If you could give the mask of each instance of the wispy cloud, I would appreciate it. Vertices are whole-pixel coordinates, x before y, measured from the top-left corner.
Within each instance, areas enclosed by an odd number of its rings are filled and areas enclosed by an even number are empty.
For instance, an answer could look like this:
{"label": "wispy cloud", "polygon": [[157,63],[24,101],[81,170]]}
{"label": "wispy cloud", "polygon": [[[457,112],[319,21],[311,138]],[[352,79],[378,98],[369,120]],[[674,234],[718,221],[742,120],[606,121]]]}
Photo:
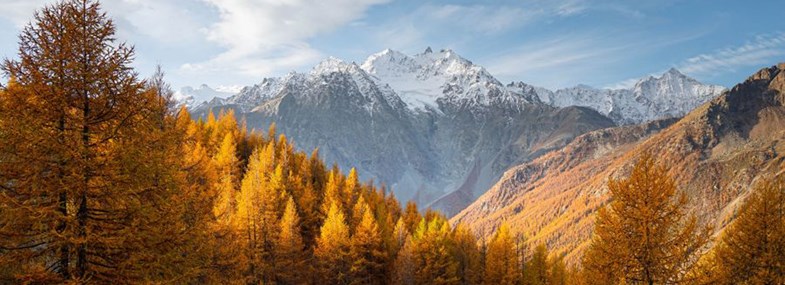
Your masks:
{"label": "wispy cloud", "polygon": [[[135,33],[151,37],[158,41],[166,43],[187,41],[192,40],[199,34],[198,30],[200,26],[197,19],[190,15],[187,6],[194,6],[193,0],[115,0],[113,1],[101,1],[102,8],[110,12],[111,16],[119,26],[118,33]],[[0,0],[0,4],[3,8],[3,12],[0,17],[12,22],[19,30],[30,21],[34,12],[45,5],[56,3],[58,0]]]}
{"label": "wispy cloud", "polygon": [[604,65],[611,61],[621,60],[621,53],[628,50],[637,43],[632,42],[624,43],[612,42],[610,37],[593,34],[585,34],[581,35],[573,34],[557,37],[522,46],[516,49],[495,57],[486,63],[488,70],[501,78],[513,78],[537,83],[545,87],[551,88],[564,87],[570,84],[574,84],[575,77],[586,77],[579,74]]}
{"label": "wispy cloud", "polygon": [[270,75],[274,72],[300,67],[304,64],[318,60],[322,55],[319,51],[309,45],[307,40],[319,34],[330,32],[361,18],[370,6],[387,2],[389,0],[365,0],[357,1],[335,0],[308,1],[254,0],[203,0],[219,12],[219,20],[211,25],[204,31],[208,41],[224,47],[225,51],[210,59],[202,62],[184,64],[181,70],[187,73],[197,74],[226,72],[230,70],[241,75],[252,77]]}
{"label": "wispy cloud", "polygon": [[778,32],[773,34],[758,35],[751,40],[739,46],[728,47],[711,52],[697,55],[688,59],[677,65],[678,69],[687,74],[703,77],[711,77],[730,72],[736,72],[738,68],[768,64],[779,57],[780,61],[785,54],[785,32]]}
{"label": "wispy cloud", "polygon": [[529,10],[519,7],[507,7],[475,5],[459,5],[450,4],[441,6],[424,6],[419,10],[419,14],[428,17],[428,14],[435,21],[441,22],[443,24],[451,23],[461,28],[465,31],[472,31],[490,33],[497,33],[522,25],[536,17],[541,12],[536,10]]}
{"label": "wispy cloud", "polygon": [[549,88],[559,88],[571,86],[577,84],[598,84],[603,87],[623,87],[633,84],[637,78],[628,79],[623,81],[610,84],[596,76],[602,74],[608,74],[615,70],[625,74],[629,74],[624,68],[630,60],[634,60],[650,52],[696,39],[705,35],[707,31],[685,31],[680,34],[672,34],[660,37],[643,37],[635,31],[616,30],[599,32],[595,31],[589,31],[578,33],[565,34],[545,39],[539,39],[535,42],[526,44],[492,57],[485,63],[489,71],[503,79],[522,80],[533,82]]}

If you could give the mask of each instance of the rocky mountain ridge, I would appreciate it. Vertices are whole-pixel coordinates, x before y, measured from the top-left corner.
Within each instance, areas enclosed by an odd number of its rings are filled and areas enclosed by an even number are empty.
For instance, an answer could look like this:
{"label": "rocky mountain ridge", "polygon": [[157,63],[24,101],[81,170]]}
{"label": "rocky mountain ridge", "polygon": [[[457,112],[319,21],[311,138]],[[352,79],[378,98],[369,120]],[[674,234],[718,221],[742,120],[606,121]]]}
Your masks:
{"label": "rocky mountain ridge", "polygon": [[607,202],[607,179],[626,176],[631,166],[642,153],[652,153],[660,163],[664,163],[678,186],[690,196],[690,210],[698,215],[702,223],[713,225],[717,233],[734,218],[734,212],[747,196],[752,185],[764,178],[785,174],[785,84],[785,62],[776,66],[763,69],[722,95],[700,106],[682,118],[599,130],[582,135],[560,150],[549,153],[529,162],[514,167],[505,173],[498,183],[471,205],[454,217],[452,221],[468,223],[478,233],[487,235],[504,220],[515,223],[531,244],[545,243],[558,252],[566,255],[569,263],[578,262],[589,240],[596,210]]}
{"label": "rocky mountain ridge", "polygon": [[[324,158],[344,168],[357,167],[362,179],[372,179],[390,186],[401,200],[409,199],[454,213],[461,209],[495,182],[504,170],[511,165],[527,161],[550,150],[559,148],[576,136],[590,130],[613,126],[613,122],[593,110],[579,107],[557,108],[541,103],[535,94],[504,86],[484,69],[448,50],[436,52],[430,51],[410,57],[388,49],[372,56],[361,65],[329,57],[307,73],[291,73],[283,77],[267,79],[256,85],[243,88],[237,95],[208,102],[191,110],[196,116],[229,108],[245,119],[250,128],[265,129],[274,121],[279,131],[289,137],[297,147],[307,150],[317,148]],[[461,199],[450,199],[451,203],[431,203],[453,193]]]}
{"label": "rocky mountain ridge", "polygon": [[245,87],[237,94],[224,99],[216,98],[191,109],[196,116],[229,108],[246,119],[250,128],[265,129],[273,122],[303,150],[318,148],[323,158],[344,168],[357,166],[362,179],[372,179],[389,185],[401,200],[413,199],[424,205],[443,210],[449,215],[457,213],[496,182],[503,172],[511,166],[532,160],[549,151],[561,148],[575,137],[588,131],[614,126],[614,122],[594,110],[585,107],[557,106],[554,96],[548,97],[549,91],[522,83],[502,84],[485,69],[449,50],[434,51],[429,48],[422,53],[410,56],[389,49],[370,56],[361,64],[328,57],[307,73],[293,72],[278,78],[268,78],[256,85]]}
{"label": "rocky mountain ridge", "polygon": [[[681,73],[676,68],[672,68],[658,77],[650,76],[639,79],[632,87],[624,89],[599,89],[584,85],[552,91],[542,88],[530,87],[538,96],[540,100],[555,107],[578,106],[583,106],[592,108],[614,120],[618,125],[636,124],[671,117],[680,117],[704,103],[722,94],[727,89],[721,86],[704,84]],[[510,85],[526,86],[526,83],[518,82]]]}

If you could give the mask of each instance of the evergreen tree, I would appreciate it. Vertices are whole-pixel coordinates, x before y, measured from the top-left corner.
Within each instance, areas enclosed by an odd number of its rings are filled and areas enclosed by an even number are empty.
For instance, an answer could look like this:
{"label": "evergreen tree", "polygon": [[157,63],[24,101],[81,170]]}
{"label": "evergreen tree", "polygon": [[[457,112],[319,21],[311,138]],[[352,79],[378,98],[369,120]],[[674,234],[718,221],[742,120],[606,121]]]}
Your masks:
{"label": "evergreen tree", "polygon": [[680,282],[688,270],[694,263],[694,255],[706,242],[708,235],[708,229],[700,229],[694,216],[688,217],[686,212],[687,198],[684,193],[678,193],[673,180],[668,176],[665,168],[655,164],[651,156],[645,155],[634,165],[630,176],[626,179],[609,181],[608,186],[611,193],[611,201],[609,206],[598,210],[593,238],[585,256],[583,264],[589,282],[624,282],[628,283],[667,284]]}
{"label": "evergreen tree", "polygon": [[785,284],[785,183],[782,179],[774,181],[765,181],[758,184],[752,191],[751,195],[739,211],[739,215],[735,220],[725,231],[716,248],[717,283],[726,284]]}

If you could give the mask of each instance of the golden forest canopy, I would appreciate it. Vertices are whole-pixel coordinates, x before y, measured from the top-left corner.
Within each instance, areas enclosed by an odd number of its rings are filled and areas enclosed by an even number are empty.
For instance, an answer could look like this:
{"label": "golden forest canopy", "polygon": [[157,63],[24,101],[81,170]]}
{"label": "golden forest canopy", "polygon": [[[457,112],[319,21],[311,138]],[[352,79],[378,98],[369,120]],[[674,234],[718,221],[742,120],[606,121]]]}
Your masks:
{"label": "golden forest canopy", "polygon": [[450,224],[442,214],[428,210],[423,215],[412,201],[403,207],[387,188],[361,182],[355,168],[345,173],[336,166],[328,167],[314,150],[311,154],[296,150],[284,134],[277,134],[274,124],[264,135],[246,129],[232,111],[222,111],[195,122],[185,108],[177,109],[160,67],[151,78],[140,79],[132,68],[133,48],[115,41],[115,26],[96,0],[70,0],[43,7],[21,33],[18,59],[5,60],[0,67],[10,81],[0,89],[0,283],[37,283],[319,284],[547,284],[628,282],[671,283],[682,280],[711,283],[778,284],[783,280],[784,199],[782,181],[764,184],[742,209],[736,222],[724,233],[716,250],[695,261],[705,237],[683,208],[684,198],[662,168],[650,158],[641,159],[629,178],[609,183],[613,202],[598,215],[598,228],[582,269],[567,270],[561,257],[549,254],[545,244],[528,249],[520,236],[511,235],[513,224],[502,224],[489,240],[478,236],[463,224]]}
{"label": "golden forest canopy", "polygon": [[[113,23],[96,1],[75,0],[59,2],[41,9],[20,35],[19,59],[6,60],[0,67],[11,80],[0,92],[0,260],[0,280],[4,283],[242,283],[317,284],[329,279],[339,283],[368,284],[391,284],[396,276],[409,275],[423,282],[432,276],[451,284],[464,278],[456,276],[458,269],[474,272],[473,283],[479,282],[482,271],[478,243],[466,228],[454,231],[443,216],[430,212],[423,217],[413,202],[404,209],[387,189],[359,181],[356,169],[345,174],[335,166],[327,167],[317,155],[296,151],[284,135],[278,135],[273,125],[265,135],[245,130],[231,111],[209,114],[204,120],[194,121],[185,109],[175,109],[171,91],[159,69],[152,78],[140,79],[131,67],[133,48],[115,40]],[[397,265],[400,250],[416,249],[417,261],[434,265],[427,271]],[[439,258],[436,264],[422,256]],[[459,236],[461,244],[452,242]]]}

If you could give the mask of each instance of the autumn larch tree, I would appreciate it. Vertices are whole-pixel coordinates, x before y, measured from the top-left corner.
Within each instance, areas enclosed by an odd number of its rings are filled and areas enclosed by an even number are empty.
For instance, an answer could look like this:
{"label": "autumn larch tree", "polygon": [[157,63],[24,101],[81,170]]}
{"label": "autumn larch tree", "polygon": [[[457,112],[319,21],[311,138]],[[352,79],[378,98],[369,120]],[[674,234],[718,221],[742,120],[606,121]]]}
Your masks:
{"label": "autumn larch tree", "polygon": [[348,284],[350,275],[349,244],[349,230],[345,222],[343,211],[338,203],[332,202],[321,230],[320,236],[317,239],[317,244],[314,253],[314,257],[317,261],[318,273],[318,278],[326,284]]}
{"label": "autumn larch tree", "polygon": [[351,263],[351,282],[354,284],[385,284],[385,267],[387,264],[388,255],[376,221],[372,212],[362,198],[358,200],[358,206],[365,208],[360,217],[360,221],[351,239],[349,255]]}
{"label": "autumn larch tree", "polygon": [[451,231],[448,221],[442,216],[435,215],[431,220],[422,219],[416,231],[413,235],[412,244],[412,251],[414,270],[414,284],[458,284],[459,280],[457,275],[458,265],[457,261],[453,255],[453,248],[452,241],[450,237]]}
{"label": "autumn larch tree", "polygon": [[484,280],[484,284],[516,284],[519,280],[520,275],[519,260],[514,240],[510,232],[509,223],[503,222],[499,227],[487,246],[487,251],[485,265]]}
{"label": "autumn larch tree", "polygon": [[549,284],[549,272],[548,253],[545,244],[541,244],[536,246],[530,259],[526,263],[524,270],[524,278],[523,283],[526,285],[542,285]]}
{"label": "autumn larch tree", "polygon": [[243,179],[238,204],[238,210],[233,223],[240,232],[244,240],[244,246],[248,262],[248,271],[251,282],[269,282],[275,279],[275,270],[274,248],[279,230],[279,210],[282,198],[277,185],[272,181],[281,181],[275,176],[283,174],[279,166],[275,166],[274,142],[270,142],[264,148],[259,148],[251,155],[246,173]]}
{"label": "autumn larch tree", "polygon": [[162,93],[149,92],[130,66],[134,53],[131,47],[115,42],[115,26],[95,0],[70,0],[56,3],[37,12],[34,21],[26,26],[20,35],[18,60],[6,60],[0,67],[16,84],[4,90],[2,127],[0,169],[1,199],[0,238],[5,255],[21,257],[9,259],[23,262],[17,277],[33,282],[91,281],[106,283],[117,281],[155,281],[170,277],[159,263],[145,264],[138,262],[151,255],[162,256],[173,253],[163,244],[180,222],[171,218],[179,216],[171,205],[178,186],[177,170],[165,152],[175,150],[169,138],[162,124]]}
{"label": "autumn larch tree", "polygon": [[289,197],[287,201],[283,215],[280,221],[280,233],[277,241],[275,245],[275,255],[278,265],[276,272],[276,280],[280,284],[302,284],[305,280],[304,276],[308,276],[307,272],[304,248],[299,226],[299,218],[293,198]]}
{"label": "autumn larch tree", "polygon": [[785,284],[785,182],[781,178],[774,181],[765,181],[758,184],[752,191],[751,195],[739,211],[739,215],[735,220],[725,231],[717,246],[716,251],[717,276],[716,283],[725,284]]}
{"label": "autumn larch tree", "polygon": [[484,270],[481,253],[478,247],[478,242],[476,237],[468,227],[460,223],[455,226],[452,234],[452,238],[454,243],[454,255],[458,263],[457,275],[458,275],[460,284],[466,285],[473,284],[481,284],[483,277]]}
{"label": "autumn larch tree", "polygon": [[608,185],[611,195],[611,203],[598,211],[591,243],[584,258],[583,264],[588,282],[615,283],[671,284],[680,282],[695,262],[695,256],[707,241],[709,229],[699,227],[696,217],[688,216],[686,207],[688,202],[686,195],[678,191],[672,178],[668,177],[666,167],[656,164],[650,155],[643,155],[633,167],[629,177],[621,180],[609,180]]}

